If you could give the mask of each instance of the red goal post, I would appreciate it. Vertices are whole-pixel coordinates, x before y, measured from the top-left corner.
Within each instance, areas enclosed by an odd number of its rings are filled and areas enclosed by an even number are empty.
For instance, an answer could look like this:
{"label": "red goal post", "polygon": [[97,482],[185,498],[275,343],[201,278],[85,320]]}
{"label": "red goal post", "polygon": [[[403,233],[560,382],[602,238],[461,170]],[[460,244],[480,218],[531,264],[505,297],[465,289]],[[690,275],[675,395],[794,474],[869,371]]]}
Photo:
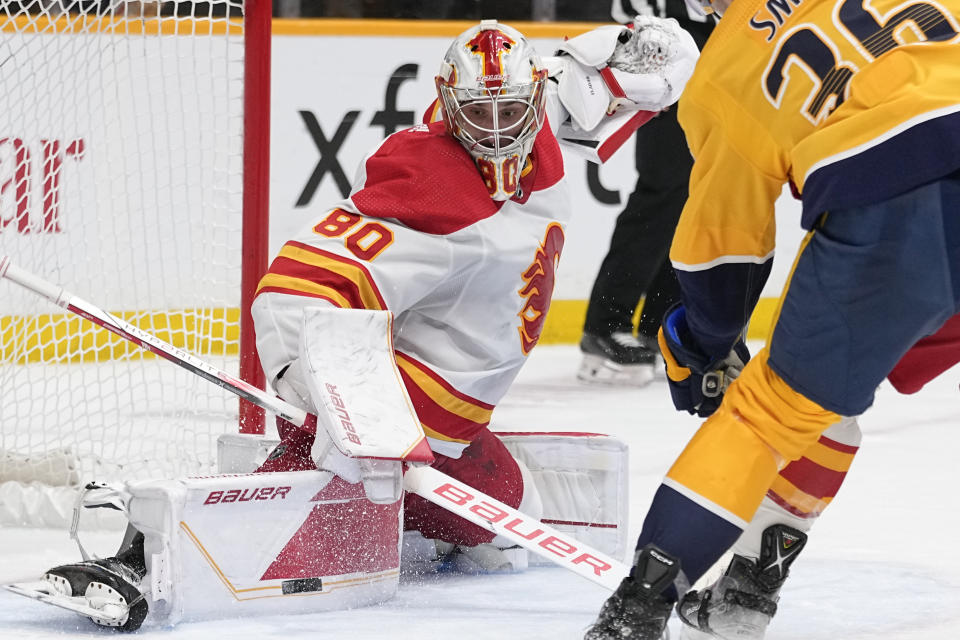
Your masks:
{"label": "red goal post", "polygon": [[[246,52],[254,51],[257,55],[245,55],[244,131],[243,266],[241,284],[241,316],[239,378],[261,389],[265,388],[265,377],[256,353],[255,335],[249,310],[260,278],[267,268],[269,235],[270,93],[272,0],[246,0],[244,24]],[[240,399],[239,428],[242,433],[264,434],[264,409]]]}
{"label": "red goal post", "polygon": [[[256,386],[263,385],[248,308],[260,275],[266,267],[268,239],[271,3],[263,0],[214,0],[208,3],[162,2],[157,16],[148,2],[31,3],[24,0],[0,0],[0,187],[0,248],[26,268],[103,302],[111,312],[213,362]],[[34,522],[10,505],[32,503],[10,492],[56,487],[50,494],[65,495],[80,482],[205,474],[216,470],[216,437],[222,432],[262,432],[263,411],[177,371],[167,364],[44,302],[4,287],[0,302],[0,524],[50,524],[72,504],[65,498]]]}

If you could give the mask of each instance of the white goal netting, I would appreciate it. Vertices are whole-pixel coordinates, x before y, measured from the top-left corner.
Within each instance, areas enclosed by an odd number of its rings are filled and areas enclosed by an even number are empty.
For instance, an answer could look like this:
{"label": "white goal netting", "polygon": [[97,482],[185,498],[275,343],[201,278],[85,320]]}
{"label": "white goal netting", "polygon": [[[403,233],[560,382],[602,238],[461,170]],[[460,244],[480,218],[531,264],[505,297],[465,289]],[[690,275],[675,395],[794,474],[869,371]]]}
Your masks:
{"label": "white goal netting", "polygon": [[[14,263],[236,375],[237,368],[242,240],[244,40],[241,3],[228,1],[203,3],[43,0],[0,0],[0,254],[9,255]],[[216,436],[236,429],[238,402],[233,396],[4,280],[0,280],[0,482],[23,487],[76,487],[79,483],[203,474],[214,471]],[[16,503],[33,504],[33,499],[15,497],[9,484],[0,484],[0,524],[34,524]]]}

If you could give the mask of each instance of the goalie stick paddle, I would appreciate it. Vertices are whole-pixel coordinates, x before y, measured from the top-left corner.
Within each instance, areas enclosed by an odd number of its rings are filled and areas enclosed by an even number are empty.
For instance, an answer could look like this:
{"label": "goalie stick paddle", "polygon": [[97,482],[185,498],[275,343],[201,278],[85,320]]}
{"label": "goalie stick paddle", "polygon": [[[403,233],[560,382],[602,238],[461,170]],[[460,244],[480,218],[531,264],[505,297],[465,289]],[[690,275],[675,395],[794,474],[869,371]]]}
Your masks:
{"label": "goalie stick paddle", "polygon": [[[419,463],[411,465],[404,474],[404,488],[494,533],[508,538],[520,546],[613,591],[629,570],[628,566],[521,512],[437,470]],[[180,349],[125,321],[14,265],[7,255],[0,258],[0,278],[5,278],[147,350],[299,426],[314,424],[317,417],[222,371],[184,350]]]}
{"label": "goalie stick paddle", "polygon": [[449,511],[496,534],[507,538],[524,548],[613,591],[630,571],[629,566],[577,540],[573,537],[519,511],[429,466],[417,465],[407,469],[404,475],[404,488]]}

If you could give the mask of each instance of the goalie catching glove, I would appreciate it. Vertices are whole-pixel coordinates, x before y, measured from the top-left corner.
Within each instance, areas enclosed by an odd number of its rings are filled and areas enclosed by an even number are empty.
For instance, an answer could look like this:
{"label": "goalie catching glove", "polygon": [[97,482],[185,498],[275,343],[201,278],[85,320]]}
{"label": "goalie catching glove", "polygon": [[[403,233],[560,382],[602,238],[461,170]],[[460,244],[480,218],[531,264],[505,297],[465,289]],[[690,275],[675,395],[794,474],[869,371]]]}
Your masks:
{"label": "goalie catching glove", "polygon": [[681,28],[676,20],[637,15],[632,28],[618,25],[604,26],[565,41],[558,49],[557,59],[563,67],[561,73],[550,73],[558,79],[558,95],[576,125],[584,131],[594,130],[605,115],[611,115],[622,108],[657,112],[675,103],[692,73],[700,53],[691,35]]}
{"label": "goalie catching glove", "polygon": [[682,304],[678,303],[668,309],[658,335],[658,340],[665,363],[672,400],[676,408],[705,418],[713,414],[720,405],[725,391],[738,376],[751,355],[742,339],[738,340],[729,353],[724,358],[712,358],[703,352],[689,328],[686,319],[686,311]]}

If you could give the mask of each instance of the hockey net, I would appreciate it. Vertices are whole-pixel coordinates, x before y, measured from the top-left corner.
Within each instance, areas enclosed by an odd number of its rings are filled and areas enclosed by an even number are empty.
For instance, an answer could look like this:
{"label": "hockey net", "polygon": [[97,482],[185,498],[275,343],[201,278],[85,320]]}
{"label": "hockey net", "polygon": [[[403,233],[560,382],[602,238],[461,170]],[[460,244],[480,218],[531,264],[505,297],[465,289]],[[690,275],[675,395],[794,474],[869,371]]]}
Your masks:
{"label": "hockey net", "polygon": [[[243,2],[223,0],[202,3],[44,0],[0,0],[0,246],[17,264],[235,375],[242,352],[249,363],[250,339],[241,346],[241,282],[245,241],[266,235],[265,224],[243,226],[245,194],[252,176],[245,177],[245,64],[252,44],[245,34]],[[237,430],[239,405],[232,395],[7,282],[0,281],[0,525],[63,525],[79,488],[82,483],[209,474],[215,471],[217,435]]]}

